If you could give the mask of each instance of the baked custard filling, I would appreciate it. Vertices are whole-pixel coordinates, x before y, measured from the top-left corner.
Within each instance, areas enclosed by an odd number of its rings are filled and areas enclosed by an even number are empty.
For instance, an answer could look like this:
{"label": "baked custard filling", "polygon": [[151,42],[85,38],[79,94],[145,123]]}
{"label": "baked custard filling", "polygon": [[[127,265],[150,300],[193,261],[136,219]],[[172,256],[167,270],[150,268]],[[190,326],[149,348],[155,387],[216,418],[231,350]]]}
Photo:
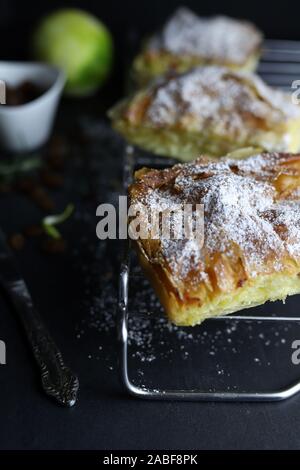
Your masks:
{"label": "baked custard filling", "polygon": [[200,238],[180,238],[138,239],[135,243],[142,267],[152,283],[169,319],[177,325],[190,326],[198,324],[210,317],[234,312],[275,300],[283,300],[289,295],[300,293],[300,154],[262,153],[244,159],[226,158],[217,159],[202,157],[190,163],[182,164],[163,170],[142,169],[137,172],[135,181],[129,189],[130,204],[142,204],[150,210],[169,207],[173,204],[202,204],[204,208],[204,241],[200,243]]}

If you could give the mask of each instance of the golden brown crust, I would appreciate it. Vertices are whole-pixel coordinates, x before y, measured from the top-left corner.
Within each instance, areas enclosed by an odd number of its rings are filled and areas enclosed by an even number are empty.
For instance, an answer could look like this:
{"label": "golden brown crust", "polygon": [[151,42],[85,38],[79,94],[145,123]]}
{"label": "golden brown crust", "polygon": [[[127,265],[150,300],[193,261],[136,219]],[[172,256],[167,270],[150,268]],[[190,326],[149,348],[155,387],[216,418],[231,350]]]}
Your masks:
{"label": "golden brown crust", "polygon": [[[150,210],[163,208],[167,205],[188,203],[204,205],[204,245],[194,239],[181,239],[137,240],[137,246],[142,265],[150,277],[170,318],[178,324],[193,324],[214,313],[209,305],[218,300],[217,314],[245,307],[245,298],[228,308],[219,302],[229,296],[239,296],[243,289],[250,289],[253,297],[249,302],[260,303],[277,295],[267,291],[263,297],[252,291],[259,283],[260,293],[272,280],[273,289],[275,280],[282,276],[294,277],[297,283],[278,294],[277,299],[294,292],[299,283],[300,261],[300,155],[272,153],[264,153],[244,160],[216,159],[202,157],[189,164],[179,165],[163,170],[142,169],[136,175],[136,181],[129,189],[131,204],[142,204]],[[187,315],[188,309],[194,309],[192,317]],[[197,318],[197,309],[201,313]]]}

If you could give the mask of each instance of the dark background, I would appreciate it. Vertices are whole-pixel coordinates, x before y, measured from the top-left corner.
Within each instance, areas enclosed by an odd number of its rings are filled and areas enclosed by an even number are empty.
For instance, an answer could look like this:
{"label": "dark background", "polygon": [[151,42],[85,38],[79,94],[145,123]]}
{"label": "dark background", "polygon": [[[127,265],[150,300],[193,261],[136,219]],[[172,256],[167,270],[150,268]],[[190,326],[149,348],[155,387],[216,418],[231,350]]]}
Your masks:
{"label": "dark background", "polygon": [[110,29],[114,37],[116,48],[116,58],[114,75],[116,86],[121,84],[122,78],[122,64],[128,53],[127,48],[128,41],[136,34],[142,36],[152,32],[164,22],[177,6],[186,5],[201,15],[226,14],[234,17],[248,19],[256,23],[258,27],[262,29],[268,38],[292,39],[300,39],[299,21],[300,17],[300,2],[290,0],[281,2],[264,2],[256,0],[246,1],[225,1],[217,0],[213,1],[181,0],[153,0],[149,1],[137,0],[118,0],[68,1],[46,0],[39,2],[32,0],[14,0],[8,1],[0,0],[0,59],[17,59],[30,57],[29,50],[29,43],[30,33],[39,18],[57,7],[76,7],[83,8],[99,16]]}
{"label": "dark background", "polygon": [[[295,449],[300,447],[300,398],[296,397],[286,402],[275,404],[156,403],[131,399],[120,389],[115,358],[116,353],[115,330],[104,339],[92,331],[78,343],[75,328],[89,313],[89,303],[84,309],[85,280],[91,270],[96,268],[96,281],[104,260],[98,262],[95,255],[99,247],[95,235],[95,221],[87,228],[81,224],[66,225],[66,235],[73,251],[79,251],[75,265],[68,255],[56,258],[46,256],[31,245],[18,255],[20,266],[36,304],[68,362],[80,376],[81,387],[78,405],[72,410],[61,409],[46,399],[40,390],[38,377],[20,329],[9,305],[0,295],[0,336],[7,344],[8,364],[0,369],[0,449],[190,449]],[[104,89],[92,100],[77,102],[64,101],[59,113],[58,128],[72,127],[72,123],[82,114],[91,112],[98,118],[104,117],[104,109],[123,94],[124,66],[128,58],[128,46],[136,36],[141,36],[155,30],[178,5],[188,5],[201,15],[220,13],[252,20],[271,38],[300,39],[300,7],[297,2],[219,1],[124,1],[108,0],[84,2],[73,1],[61,2],[51,0],[39,2],[11,0],[0,2],[0,59],[29,59],[29,37],[35,23],[41,16],[58,7],[67,6],[81,7],[99,16],[113,33],[116,47],[116,59],[113,75]],[[0,225],[8,232],[20,230],[30,215],[33,221],[41,215],[17,195],[0,197]],[[120,180],[120,159],[112,157],[108,151],[107,156],[94,154],[100,163],[97,175],[93,172],[97,186],[103,188],[103,201],[111,193],[119,191],[113,179]],[[288,385],[284,376],[290,352],[288,343],[280,358],[280,348],[273,357],[276,366],[268,374],[277,380],[280,386]],[[67,189],[57,193],[57,203],[61,209],[73,198],[78,207],[75,176]],[[113,263],[113,256],[118,250],[117,246],[104,250],[106,262],[116,274],[117,265]],[[264,386],[266,374],[258,366],[252,371],[250,367],[247,378],[251,375]],[[298,314],[298,301],[295,297],[286,306],[287,312]],[[101,356],[99,362],[95,356],[100,343],[109,351],[105,359]],[[87,207],[92,215],[97,204],[101,202],[99,198]],[[239,358],[238,365],[242,368],[248,351]],[[82,231],[91,245],[82,244]],[[100,293],[103,286],[99,280],[95,289]],[[291,333],[291,338],[299,337],[298,330]],[[294,367],[293,373],[296,378],[299,372]]]}
{"label": "dark background", "polygon": [[36,20],[48,12],[58,7],[81,7],[97,15],[108,25],[117,41],[117,43],[121,43],[127,31],[131,29],[137,29],[142,33],[151,32],[165,20],[177,6],[185,5],[202,15],[207,15],[220,13],[239,18],[246,18],[255,22],[265,33],[268,37],[285,38],[300,38],[299,21],[300,6],[298,1],[270,2],[262,2],[257,0],[247,1],[229,1],[165,0],[140,1],[140,0],[72,1],[47,0],[42,2],[17,0],[5,1],[1,0],[0,4],[1,12],[0,24],[1,28],[1,56],[13,53],[16,57],[23,52],[28,39],[28,32]]}

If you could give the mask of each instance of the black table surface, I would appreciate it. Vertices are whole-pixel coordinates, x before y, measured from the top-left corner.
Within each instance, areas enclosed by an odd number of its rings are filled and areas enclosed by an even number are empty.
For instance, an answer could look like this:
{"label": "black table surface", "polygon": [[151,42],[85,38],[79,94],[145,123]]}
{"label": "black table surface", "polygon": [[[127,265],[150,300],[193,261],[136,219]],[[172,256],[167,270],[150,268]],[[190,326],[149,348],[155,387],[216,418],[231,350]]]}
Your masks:
{"label": "black table surface", "polygon": [[[77,373],[80,379],[80,391],[77,405],[71,409],[61,408],[46,398],[41,391],[38,374],[15,313],[4,297],[0,295],[0,339],[6,342],[8,364],[0,366],[0,449],[286,449],[294,449],[300,447],[300,395],[283,402],[273,403],[219,403],[142,401],[128,396],[119,383],[117,365],[117,343],[114,325],[105,331],[106,308],[112,308],[100,300],[104,287],[115,293],[119,244],[116,240],[108,243],[97,241],[95,230],[96,224],[95,212],[98,203],[115,199],[120,189],[121,161],[117,143],[115,147],[108,143],[112,136],[103,124],[97,124],[92,103],[93,125],[87,120],[84,125],[94,140],[92,151],[83,146],[79,150],[75,139],[71,139],[72,149],[64,188],[52,192],[59,211],[70,201],[75,203],[77,213],[61,228],[70,245],[67,253],[60,255],[43,254],[36,241],[29,241],[23,250],[16,254],[23,274],[31,291],[34,301],[68,363]],[[7,233],[20,231],[24,225],[39,220],[42,213],[17,192],[0,195],[0,224]],[[257,383],[274,374],[279,386],[289,385],[286,380],[294,380],[300,373],[300,366],[293,366],[290,378],[284,376],[290,357],[291,345],[288,340],[276,353],[276,361],[267,375],[251,360],[251,365],[247,365],[247,355],[241,353],[239,359],[256,378]],[[79,102],[64,106],[58,120],[58,127],[66,128],[71,136],[76,122],[84,113],[89,116],[89,105],[85,109]],[[285,312],[298,313],[299,299],[295,298],[285,306]],[[88,184],[92,197],[82,197],[80,186],[83,180]],[[97,326],[97,316],[104,317],[100,330]],[[90,317],[96,301],[98,308],[94,317]],[[299,337],[300,331],[295,328],[292,339]],[[177,370],[173,363],[172,374]],[[229,363],[228,368],[237,366]],[[109,314],[106,321],[112,321]],[[116,294],[112,301],[116,302]]]}

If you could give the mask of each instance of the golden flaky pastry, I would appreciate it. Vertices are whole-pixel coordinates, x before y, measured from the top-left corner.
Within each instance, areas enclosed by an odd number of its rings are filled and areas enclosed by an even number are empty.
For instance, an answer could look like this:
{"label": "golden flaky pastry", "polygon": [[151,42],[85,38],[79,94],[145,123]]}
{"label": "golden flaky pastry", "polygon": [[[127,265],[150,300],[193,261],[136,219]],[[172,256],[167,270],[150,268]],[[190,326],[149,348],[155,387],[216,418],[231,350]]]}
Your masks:
{"label": "golden flaky pastry", "polygon": [[210,317],[233,312],[261,304],[269,300],[285,299],[287,295],[300,293],[300,155],[277,153],[263,153],[241,160],[200,158],[188,164],[180,164],[165,170],[143,169],[137,172],[135,182],[129,189],[131,204],[142,204],[150,210],[163,210],[176,204],[204,204],[204,245],[196,238],[170,239],[161,237],[157,239],[139,239],[135,242],[141,263],[152,283],[170,320],[179,325],[195,325]]}
{"label": "golden flaky pastry", "polygon": [[179,8],[166,23],[162,30],[147,41],[142,51],[136,58],[133,65],[133,76],[136,82],[140,85],[148,83],[153,78],[169,72],[184,72],[198,65],[209,65],[213,64],[225,66],[235,70],[254,71],[260,55],[263,36],[252,23],[223,16],[219,16],[207,18],[199,17],[187,8]]}
{"label": "golden flaky pastry", "polygon": [[230,71],[222,67],[198,67],[187,73],[171,78],[165,78],[140,91],[131,98],[120,103],[110,113],[114,127],[130,142],[158,154],[176,157],[185,161],[192,160],[196,155],[203,154],[215,156],[225,155],[240,148],[249,147],[267,151],[296,152],[300,149],[300,107],[292,103],[291,95],[269,87],[255,74]]}

